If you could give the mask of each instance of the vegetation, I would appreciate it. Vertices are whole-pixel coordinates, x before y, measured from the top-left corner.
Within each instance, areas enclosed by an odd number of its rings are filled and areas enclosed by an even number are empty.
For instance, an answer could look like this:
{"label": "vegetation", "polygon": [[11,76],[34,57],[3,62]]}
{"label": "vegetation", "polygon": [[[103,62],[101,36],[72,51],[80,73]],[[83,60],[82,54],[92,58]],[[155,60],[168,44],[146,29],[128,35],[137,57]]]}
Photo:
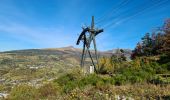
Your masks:
{"label": "vegetation", "polygon": [[21,100],[26,99],[27,100],[36,99],[37,97],[36,93],[37,94],[38,93],[36,89],[34,87],[26,85],[18,85],[20,86],[16,86],[11,90],[9,99],[17,100]]}
{"label": "vegetation", "polygon": [[108,76],[105,75],[105,76],[97,74],[90,74],[86,76],[83,76],[83,73],[76,73],[75,75],[74,70],[51,82],[46,84],[38,88],[37,88],[30,86],[20,85],[13,88],[10,95],[9,94],[9,99],[23,100],[23,96],[28,95],[24,98],[27,98],[27,100],[30,100],[38,98],[45,99],[57,99],[61,100],[65,99],[69,100],[76,99],[102,99],[106,100],[110,98],[111,99],[116,99],[118,95],[120,98],[124,98],[128,99],[132,98],[137,99],[156,99],[160,98],[164,99],[165,98],[169,98],[170,92],[169,93],[170,85],[163,85],[165,86],[150,84],[145,83],[141,84],[140,85],[137,81],[131,84],[124,83],[124,85],[121,85],[117,83],[120,82],[126,82],[126,80],[122,81],[123,77],[121,76],[112,77]]}
{"label": "vegetation", "polygon": [[[166,100],[170,99],[170,35],[170,19],[168,19],[162,27],[155,31],[151,35],[148,33],[144,36],[133,51],[132,56],[131,55],[132,60],[127,60],[123,49],[119,49],[110,57],[101,57],[99,60],[99,64],[98,73],[88,74],[84,74],[81,68],[77,67],[68,67],[67,63],[76,65],[74,61],[69,59],[61,54],[60,56],[50,55],[46,56],[41,54],[38,52],[33,52],[38,55],[28,55],[26,60],[22,53],[18,54],[19,56],[9,54],[0,58],[1,69],[0,72],[2,80],[0,81],[4,81],[3,78],[5,79],[5,84],[0,84],[0,92],[9,92],[9,95],[7,99],[12,100],[24,100],[22,99],[31,100],[41,99],[58,100],[71,100],[76,99],[81,100],[100,99],[105,100],[122,98],[121,99],[152,99],[162,99]],[[64,59],[64,61],[60,61],[60,59]],[[9,65],[12,69],[8,67]]]}

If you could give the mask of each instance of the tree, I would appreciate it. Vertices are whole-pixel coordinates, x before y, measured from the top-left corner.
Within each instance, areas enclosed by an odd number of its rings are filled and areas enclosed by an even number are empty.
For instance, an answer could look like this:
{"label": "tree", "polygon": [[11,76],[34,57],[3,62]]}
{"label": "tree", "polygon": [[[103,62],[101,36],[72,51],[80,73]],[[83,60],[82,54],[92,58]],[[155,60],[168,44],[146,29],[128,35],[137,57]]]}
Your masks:
{"label": "tree", "polygon": [[162,30],[158,29],[154,32],[153,32],[151,36],[150,35],[149,33],[146,33],[144,37],[143,36],[141,44],[139,41],[137,44],[137,45],[133,51],[131,57],[133,59],[137,57],[146,56],[152,56],[159,55],[163,53],[162,50],[163,52],[163,46],[165,42],[164,38],[165,38],[163,33]]}
{"label": "tree", "polygon": [[163,28],[164,34],[165,32],[164,41],[165,43],[163,45],[163,50],[166,55],[170,55],[170,19],[169,19],[165,21]]}
{"label": "tree", "polygon": [[152,40],[149,33],[146,33],[144,37],[142,39],[142,47],[144,54],[144,55],[148,56],[152,55],[152,46],[153,48],[152,44]]}
{"label": "tree", "polygon": [[131,58],[133,59],[137,56],[142,56],[143,50],[142,51],[142,46],[140,42],[138,42],[136,47],[135,48],[132,52]]}
{"label": "tree", "polygon": [[[140,42],[138,42],[136,47],[135,48],[132,52],[131,58],[133,59],[137,57],[144,56],[149,56],[153,55],[153,48],[154,42],[153,44],[152,38],[151,38],[149,33],[146,33],[144,37],[140,39],[142,39],[142,40],[141,44]],[[153,37],[155,37],[154,35]]]}
{"label": "tree", "polygon": [[126,61],[126,59],[125,54],[123,49],[116,49],[115,53],[112,55],[112,60],[113,62],[117,62],[121,63],[122,61]]}
{"label": "tree", "polygon": [[162,28],[162,30],[164,34],[164,39],[163,37],[164,44],[163,42],[162,52],[161,53],[163,54],[160,59],[159,62],[161,65],[162,63],[162,67],[163,67],[170,71],[170,18],[166,20]]}
{"label": "tree", "polygon": [[163,40],[164,36],[161,32],[157,31],[157,32],[152,33],[152,38],[151,36],[152,40],[152,55],[157,55],[161,54],[161,51],[163,47],[164,41]]}

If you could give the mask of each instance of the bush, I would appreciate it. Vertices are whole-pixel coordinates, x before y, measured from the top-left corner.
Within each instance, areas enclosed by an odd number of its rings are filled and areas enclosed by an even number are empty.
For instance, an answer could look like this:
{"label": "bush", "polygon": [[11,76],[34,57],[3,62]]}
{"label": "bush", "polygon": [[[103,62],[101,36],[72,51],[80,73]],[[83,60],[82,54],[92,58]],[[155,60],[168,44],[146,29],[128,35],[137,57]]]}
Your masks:
{"label": "bush", "polygon": [[83,77],[80,69],[76,68],[77,69],[73,69],[71,72],[67,73],[55,80],[53,81],[56,83],[61,87],[63,92],[66,93],[70,92],[72,90],[78,86],[79,79],[80,81],[82,77]]}
{"label": "bush", "polygon": [[77,81],[69,81],[68,83],[63,86],[63,91],[64,93],[68,93],[77,87]]}
{"label": "bush", "polygon": [[100,77],[102,76],[95,74],[91,74],[87,76],[82,79],[78,82],[80,88],[85,86],[88,85],[96,86],[103,85],[111,84],[115,84],[115,80],[112,78],[108,76],[104,77]]}
{"label": "bush", "polygon": [[82,77],[81,69],[77,68],[73,69],[72,71],[65,74],[59,77],[59,78],[55,80],[53,81],[58,83],[58,84],[63,86],[64,85],[71,81],[75,81],[81,79]]}
{"label": "bush", "polygon": [[60,85],[64,85],[68,83],[69,81],[73,81],[77,78],[73,75],[71,74],[68,74],[64,75],[60,77],[56,80],[54,81],[56,82]]}
{"label": "bush", "polygon": [[38,89],[39,97],[41,98],[45,98],[52,97],[55,96],[53,97],[57,96],[60,90],[58,86],[56,84],[52,83],[49,83],[44,85]]}
{"label": "bush", "polygon": [[81,80],[80,81],[79,83],[83,86],[91,84],[90,85],[96,86],[97,81],[102,80],[98,75],[94,74],[91,74],[85,77]]}
{"label": "bush", "polygon": [[106,77],[101,77],[100,75],[94,74],[90,74],[86,76],[76,76],[79,74],[73,74],[69,73],[71,74],[67,74],[60,77],[56,80],[53,82],[57,82],[59,85],[60,86],[62,87],[62,91],[65,93],[68,93],[78,87],[78,88],[82,89],[87,86],[89,85],[94,86],[100,88],[100,86],[102,87],[103,85],[114,84],[115,84],[115,80],[112,78],[108,76]]}
{"label": "bush", "polygon": [[22,84],[24,85],[19,85],[14,87],[11,91],[9,97],[9,99],[16,100],[36,100],[34,99],[38,98],[38,93],[36,89],[34,87],[26,85]]}
{"label": "bush", "polygon": [[102,74],[106,74],[110,73],[114,71],[114,67],[112,63],[112,59],[104,57],[103,57],[99,59],[99,66],[98,73]]}
{"label": "bush", "polygon": [[127,82],[126,77],[127,76],[121,75],[116,75],[114,79],[115,79],[115,85],[119,85],[117,86],[123,85]]}
{"label": "bush", "polygon": [[67,93],[76,88],[76,87],[83,88],[87,85],[97,86],[96,85],[98,81],[103,81],[102,78],[101,79],[98,75],[94,74],[91,74],[84,77],[81,77],[81,78],[72,74],[67,74],[65,75],[64,76],[59,78],[57,81],[59,84],[59,85],[63,87],[63,92],[66,93]]}

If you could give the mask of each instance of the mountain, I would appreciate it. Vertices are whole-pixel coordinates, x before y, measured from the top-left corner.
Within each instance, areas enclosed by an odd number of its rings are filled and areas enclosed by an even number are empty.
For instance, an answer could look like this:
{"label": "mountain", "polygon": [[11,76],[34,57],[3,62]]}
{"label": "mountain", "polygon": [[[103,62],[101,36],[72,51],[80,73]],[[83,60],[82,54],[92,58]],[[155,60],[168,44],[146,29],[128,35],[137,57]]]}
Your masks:
{"label": "mountain", "polygon": [[[53,56],[51,55],[55,56],[58,56],[61,61],[61,59],[64,60],[67,58],[70,58],[78,61],[77,62],[77,63],[80,62],[81,55],[82,53],[82,49],[76,48],[72,47],[74,46],[69,46],[67,47],[58,48],[54,48],[38,49],[32,49],[20,50],[16,50],[10,51],[0,52],[1,56],[2,54],[5,55],[3,54],[14,56],[14,55],[17,56]],[[98,52],[99,57],[106,56],[104,57],[109,57],[114,54],[115,54],[118,49],[114,49],[112,50],[102,51],[98,51]],[[124,55],[129,59],[132,52],[130,49],[123,49],[124,51]],[[94,50],[91,50],[91,53],[94,58]],[[89,57],[87,53],[87,58]]]}
{"label": "mountain", "polygon": [[[17,84],[24,83],[30,84],[32,85],[36,84],[37,85],[41,85],[43,81],[52,80],[69,71],[77,66],[79,66],[81,57],[82,49],[76,48],[72,46],[67,46],[69,47],[57,48],[35,49],[19,50],[0,52],[0,83],[1,83],[12,86]],[[111,50],[105,51],[98,51],[99,57],[106,56],[104,57],[109,57],[113,55],[115,50],[115,49]],[[87,54],[86,65],[92,64],[91,63],[89,56]],[[132,50],[123,50],[125,51],[125,55],[129,56],[131,51]],[[93,58],[94,56],[94,50],[91,51]]]}

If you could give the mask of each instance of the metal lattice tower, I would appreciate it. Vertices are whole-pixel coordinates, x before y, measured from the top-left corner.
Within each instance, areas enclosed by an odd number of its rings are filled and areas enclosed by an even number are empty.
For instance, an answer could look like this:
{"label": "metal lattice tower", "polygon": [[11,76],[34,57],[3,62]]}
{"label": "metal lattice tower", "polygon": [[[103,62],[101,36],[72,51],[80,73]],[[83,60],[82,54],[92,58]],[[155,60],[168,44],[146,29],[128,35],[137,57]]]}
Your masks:
{"label": "metal lattice tower", "polygon": [[[81,40],[83,43],[83,48],[81,60],[81,67],[84,67],[85,60],[87,52],[88,52],[89,56],[91,60],[92,64],[94,67],[95,72],[97,72],[97,69],[96,65],[98,66],[99,67],[98,57],[96,43],[95,37],[100,33],[103,32],[103,29],[95,29],[94,20],[94,16],[92,16],[92,18],[91,27],[82,28],[83,30],[80,35],[77,41],[77,44],[78,46]],[[92,55],[90,51],[90,47],[92,41],[94,47],[95,53],[95,59],[97,62],[97,64],[95,65],[94,61],[94,57],[93,59]],[[89,33],[89,35],[86,34]]]}

